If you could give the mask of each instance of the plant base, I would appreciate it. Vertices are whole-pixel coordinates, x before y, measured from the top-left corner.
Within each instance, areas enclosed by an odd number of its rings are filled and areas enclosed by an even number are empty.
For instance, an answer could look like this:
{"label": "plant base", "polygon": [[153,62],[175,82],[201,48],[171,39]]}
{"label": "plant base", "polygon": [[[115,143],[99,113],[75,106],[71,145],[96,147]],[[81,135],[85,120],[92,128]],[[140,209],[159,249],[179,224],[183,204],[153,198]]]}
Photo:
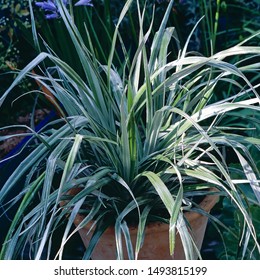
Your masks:
{"label": "plant base", "polygon": [[[143,260],[171,260],[169,259],[181,260],[185,259],[185,255],[179,234],[176,235],[176,243],[173,257],[169,254],[169,224],[157,223],[152,223],[147,225],[145,231],[145,236],[143,245],[138,255],[138,259]],[[109,227],[101,237],[92,254],[91,258],[97,260],[116,260],[116,253],[115,232],[113,227]],[[195,242],[199,250],[201,249],[208,219],[206,216],[195,212],[188,212],[184,215],[190,225],[192,234]],[[205,212],[209,213],[218,200],[218,195],[207,195],[200,204],[200,206]],[[94,229],[89,230],[90,226],[88,225],[87,227],[80,229],[79,233],[86,248],[87,247]],[[135,246],[137,231],[136,227],[129,228],[133,246]],[[77,216],[74,222],[77,227],[84,218],[82,215],[77,215]],[[125,258],[127,258],[126,248],[124,243],[124,250]]]}

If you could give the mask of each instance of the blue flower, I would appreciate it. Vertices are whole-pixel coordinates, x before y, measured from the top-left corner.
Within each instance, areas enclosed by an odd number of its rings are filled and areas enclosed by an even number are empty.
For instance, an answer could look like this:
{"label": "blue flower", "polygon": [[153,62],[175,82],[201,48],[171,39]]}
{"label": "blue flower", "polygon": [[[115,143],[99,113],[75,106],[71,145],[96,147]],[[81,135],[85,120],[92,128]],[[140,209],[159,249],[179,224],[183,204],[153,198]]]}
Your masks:
{"label": "blue flower", "polygon": [[93,6],[93,4],[92,2],[91,4],[92,0],[81,0],[79,1],[74,5],[77,6],[83,5],[88,6]]}
{"label": "blue flower", "polygon": [[37,4],[35,5],[46,11],[55,12],[56,12],[57,8],[56,4],[53,1],[49,0],[47,1],[42,2],[38,2],[34,3]]}
{"label": "blue flower", "polygon": [[[60,16],[58,6],[55,0],[48,0],[46,1],[40,2],[36,2],[35,4],[46,12],[46,16],[45,14],[46,19],[52,19],[59,18]],[[77,6],[83,6],[81,5],[89,6],[93,6],[92,1],[93,0],[80,0],[74,5]],[[62,0],[63,3],[66,7],[69,3],[69,0]]]}
{"label": "blue flower", "polygon": [[45,15],[46,19],[54,19],[59,18],[59,14],[55,12],[54,13],[48,14]]}

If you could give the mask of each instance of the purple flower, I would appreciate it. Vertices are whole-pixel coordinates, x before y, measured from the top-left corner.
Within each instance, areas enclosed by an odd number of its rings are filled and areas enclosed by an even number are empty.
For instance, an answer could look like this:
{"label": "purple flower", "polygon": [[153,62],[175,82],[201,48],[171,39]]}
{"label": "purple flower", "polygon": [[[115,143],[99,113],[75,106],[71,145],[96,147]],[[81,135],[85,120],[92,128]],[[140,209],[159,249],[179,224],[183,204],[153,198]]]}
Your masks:
{"label": "purple flower", "polygon": [[59,14],[55,12],[54,13],[48,14],[45,15],[46,19],[54,19],[59,18]]}
{"label": "purple flower", "polygon": [[[35,4],[46,12],[46,16],[45,14],[46,19],[52,19],[59,18],[60,16],[59,10],[57,5],[56,0],[49,0],[41,2],[36,2]],[[92,1],[93,0],[80,0],[74,5],[77,6],[83,6],[81,5],[89,6],[93,6]],[[63,3],[66,7],[69,3],[69,1],[67,0],[62,0]]]}
{"label": "purple flower", "polygon": [[77,6],[83,5],[88,6],[93,6],[93,3],[90,2],[93,0],[81,0],[79,1],[74,5]]}
{"label": "purple flower", "polygon": [[[39,7],[45,11],[46,13],[45,17],[47,18],[45,19],[52,19],[57,18],[59,17],[58,8],[54,0],[46,0],[48,1],[40,2],[36,2],[35,5]],[[67,1],[63,1],[63,2],[66,6],[67,2]]]}
{"label": "purple flower", "polygon": [[57,10],[57,7],[53,1],[49,0],[47,1],[42,2],[38,2],[34,3],[37,4],[35,5],[46,11],[50,11],[53,12]]}

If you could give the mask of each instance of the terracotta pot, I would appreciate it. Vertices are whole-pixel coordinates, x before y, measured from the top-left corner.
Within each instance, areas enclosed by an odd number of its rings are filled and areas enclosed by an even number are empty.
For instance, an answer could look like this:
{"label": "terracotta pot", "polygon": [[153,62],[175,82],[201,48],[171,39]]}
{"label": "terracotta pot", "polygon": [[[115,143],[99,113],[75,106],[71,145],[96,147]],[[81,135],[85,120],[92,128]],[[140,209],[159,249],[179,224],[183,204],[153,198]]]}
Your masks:
{"label": "terracotta pot", "polygon": [[[144,260],[165,260],[170,259],[181,260],[185,259],[185,255],[179,234],[176,235],[176,243],[173,257],[169,253],[169,225],[161,223],[151,223],[146,226],[144,242],[137,259]],[[113,227],[109,227],[101,237],[92,254],[91,258],[95,260],[112,260],[116,259],[116,255],[115,232]],[[197,246],[200,251],[202,244],[208,219],[206,216],[195,212],[188,212],[184,214],[187,220],[188,220],[192,230],[192,235]],[[207,195],[200,204],[200,207],[205,211],[209,213],[218,200],[218,195]],[[93,230],[89,232],[90,224],[84,228],[80,229],[79,233],[86,248],[88,246]],[[137,231],[136,227],[129,228],[133,246],[135,246]],[[84,218],[85,217],[78,214],[74,222],[75,226],[79,225]],[[125,259],[127,259],[126,248],[124,243],[124,251]]]}

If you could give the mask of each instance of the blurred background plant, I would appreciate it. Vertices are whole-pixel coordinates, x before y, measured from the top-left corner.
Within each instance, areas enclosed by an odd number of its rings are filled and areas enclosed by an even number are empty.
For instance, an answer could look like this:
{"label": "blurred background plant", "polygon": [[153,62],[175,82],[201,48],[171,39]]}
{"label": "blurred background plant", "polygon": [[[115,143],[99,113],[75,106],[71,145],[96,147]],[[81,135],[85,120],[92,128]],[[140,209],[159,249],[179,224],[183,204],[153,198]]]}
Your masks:
{"label": "blurred background plant", "polygon": [[[203,0],[176,0],[168,24],[176,28],[181,48],[192,29],[202,16],[206,17],[194,32],[189,44],[189,50],[200,52],[207,56],[214,52],[231,46],[253,34],[259,29],[260,15],[260,4],[258,0],[243,1],[239,0],[232,0],[228,1],[216,0],[207,1]],[[29,46],[35,48],[33,37],[32,39],[30,8],[27,0],[1,0],[0,24],[1,46],[1,69],[9,66],[30,59],[33,52],[28,50]],[[71,6],[70,11],[73,15],[75,23],[81,34],[85,34],[85,44],[89,42],[87,35],[91,37],[97,58],[105,62],[111,42],[111,38],[121,10],[125,1],[115,0],[93,0],[94,6],[90,9],[86,6]],[[58,55],[76,67],[70,47],[71,41],[61,20],[55,18],[45,21],[46,12],[35,4],[44,2],[33,0],[34,19],[38,33],[49,47]],[[132,48],[136,48],[138,35],[137,8],[134,3],[120,26],[120,33],[128,51]],[[146,6],[146,12],[144,22],[144,29],[148,28],[154,12],[155,16],[153,31],[157,31],[166,9],[169,0],[140,0],[141,7]],[[260,44],[256,37],[250,44]],[[42,44],[41,48],[45,49],[46,45]],[[79,2],[72,0],[73,5]],[[40,50],[36,49],[34,55]]]}
{"label": "blurred background plant", "polygon": [[[31,29],[31,19],[30,12],[27,0],[0,0],[0,98],[13,79],[18,75],[16,70],[22,68],[36,55],[36,51],[26,39],[23,33],[21,26],[29,30]],[[4,126],[8,124],[28,124],[31,112],[34,110],[35,104],[35,96],[33,97],[29,94],[23,97],[25,98],[19,99],[19,102],[6,102],[6,106],[1,111],[0,125]],[[14,91],[12,100],[24,93],[27,93],[37,88],[37,85],[29,79],[24,79],[21,84],[18,85]],[[8,147],[4,148],[1,144],[1,153],[0,158],[5,152],[11,150]],[[13,141],[12,148],[18,141]],[[42,103],[39,107],[43,107]]]}
{"label": "blurred background plant", "polygon": [[[6,73],[14,69],[27,63],[29,59],[32,59],[31,53],[31,49],[28,50],[29,45],[25,44],[23,35],[19,29],[20,22],[22,22],[24,27],[30,28],[30,13],[28,7],[28,1],[26,0],[13,1],[1,0],[0,3],[0,55],[0,69],[1,73]],[[8,83],[6,76],[1,75],[1,92],[5,88]],[[14,78],[11,75],[10,78]]]}
{"label": "blurred background plant", "polygon": [[[176,0],[169,20],[169,26],[175,26],[177,32],[172,36],[178,36],[179,45],[171,46],[173,52],[169,55],[176,56],[180,47],[184,45],[189,33],[202,16],[206,16],[194,31],[187,50],[196,51],[208,56],[214,52],[231,46],[253,34],[259,29],[260,15],[260,4],[258,0],[243,1],[239,0],[232,0],[228,1],[216,0],[207,1],[203,0]],[[41,50],[45,50],[46,46],[80,73],[83,74],[80,64],[74,58],[72,43],[61,19],[52,19],[45,21],[46,12],[36,5],[37,1],[32,1],[31,9],[27,0],[0,0],[0,71],[6,75],[1,75],[0,94],[13,77],[11,73],[7,79],[6,73],[11,69],[21,68]],[[94,47],[96,57],[103,63],[107,63],[108,52],[110,48],[112,35],[121,10],[125,1],[115,0],[94,0],[91,9],[87,6],[71,6],[70,11],[73,15],[75,23],[81,34],[84,34],[83,38],[88,48]],[[120,35],[125,43],[126,51],[134,54],[137,47],[138,35],[137,8],[135,4],[129,10],[120,27]],[[146,12],[144,20],[144,30],[148,29],[153,13],[155,14],[153,32],[157,31],[166,9],[169,0],[140,0],[141,7],[146,6]],[[31,27],[31,16],[30,9],[34,10],[34,19],[37,34],[42,38],[41,46],[36,46],[33,39]],[[119,42],[117,63],[120,68],[122,54]],[[255,45],[259,45],[258,37],[249,42]],[[31,84],[24,83],[23,87],[31,87]],[[79,1],[73,0],[73,5]],[[92,41],[92,47],[88,43]]]}
{"label": "blurred background plant", "polygon": [[[203,257],[206,259],[242,259],[243,249],[242,249],[240,237],[241,237],[244,229],[244,225],[243,220],[241,216],[234,206],[228,199],[224,198],[218,206],[214,210],[212,214],[219,219],[219,221],[225,227],[218,225],[212,221],[211,222],[207,230],[207,236],[202,252]],[[254,200],[246,185],[242,185],[241,188],[246,196],[249,197],[248,209],[252,217],[252,221],[254,225],[257,235],[257,239],[259,243],[260,240],[260,223],[259,219],[260,213],[260,209],[259,205]],[[260,258],[259,252],[254,251],[253,255],[247,251],[243,259],[251,260],[249,259],[255,259],[259,260]],[[250,237],[248,248],[251,250],[254,248],[254,242]],[[238,167],[237,164],[233,164],[234,169]],[[260,163],[258,160],[258,167],[260,167]],[[242,177],[237,176],[238,180]]]}

